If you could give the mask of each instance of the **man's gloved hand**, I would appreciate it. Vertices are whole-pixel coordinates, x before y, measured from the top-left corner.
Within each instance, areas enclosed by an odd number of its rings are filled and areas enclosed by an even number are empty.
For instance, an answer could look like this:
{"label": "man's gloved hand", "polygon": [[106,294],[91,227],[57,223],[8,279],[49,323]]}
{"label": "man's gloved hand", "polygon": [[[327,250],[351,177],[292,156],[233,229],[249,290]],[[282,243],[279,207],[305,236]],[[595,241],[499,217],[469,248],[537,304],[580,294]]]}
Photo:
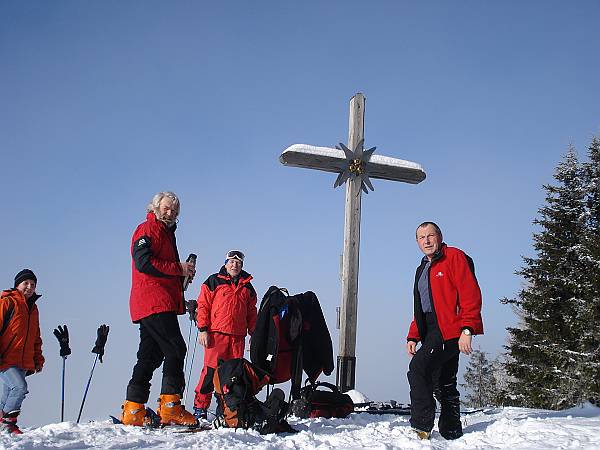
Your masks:
{"label": "man's gloved hand", "polygon": [[104,353],[104,349],[109,331],[109,326],[103,324],[98,328],[97,333],[97,337],[94,348],[90,351],[99,355],[100,362],[102,363],[104,361],[102,360]]}
{"label": "man's gloved hand", "polygon": [[189,314],[189,319],[195,323],[197,323],[197,301],[195,300],[190,300],[185,302],[186,306],[186,309]]}
{"label": "man's gloved hand", "polygon": [[71,354],[71,350],[69,346],[69,335],[67,325],[61,326],[60,325],[54,330],[54,334],[58,340],[60,347],[60,356],[64,358]]}

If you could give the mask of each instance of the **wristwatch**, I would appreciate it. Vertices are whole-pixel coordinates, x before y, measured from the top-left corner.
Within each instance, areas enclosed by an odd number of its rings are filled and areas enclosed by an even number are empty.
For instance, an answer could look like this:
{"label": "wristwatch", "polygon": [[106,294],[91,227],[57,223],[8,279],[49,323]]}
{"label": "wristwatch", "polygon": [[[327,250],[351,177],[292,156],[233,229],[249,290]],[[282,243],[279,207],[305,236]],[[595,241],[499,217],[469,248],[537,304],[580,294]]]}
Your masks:
{"label": "wristwatch", "polygon": [[471,331],[467,328],[466,328],[462,330],[462,333],[468,336],[471,336],[472,335]]}

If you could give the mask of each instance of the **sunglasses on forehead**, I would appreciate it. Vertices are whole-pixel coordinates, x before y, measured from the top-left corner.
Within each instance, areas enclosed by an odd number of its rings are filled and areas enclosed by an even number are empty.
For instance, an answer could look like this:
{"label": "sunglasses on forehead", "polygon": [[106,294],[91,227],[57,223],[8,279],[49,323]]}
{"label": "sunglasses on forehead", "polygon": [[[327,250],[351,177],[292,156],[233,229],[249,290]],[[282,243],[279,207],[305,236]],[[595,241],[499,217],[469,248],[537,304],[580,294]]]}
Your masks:
{"label": "sunglasses on forehead", "polygon": [[238,259],[238,260],[243,262],[245,257],[243,253],[241,251],[233,250],[231,251],[229,251],[226,255],[226,259]]}

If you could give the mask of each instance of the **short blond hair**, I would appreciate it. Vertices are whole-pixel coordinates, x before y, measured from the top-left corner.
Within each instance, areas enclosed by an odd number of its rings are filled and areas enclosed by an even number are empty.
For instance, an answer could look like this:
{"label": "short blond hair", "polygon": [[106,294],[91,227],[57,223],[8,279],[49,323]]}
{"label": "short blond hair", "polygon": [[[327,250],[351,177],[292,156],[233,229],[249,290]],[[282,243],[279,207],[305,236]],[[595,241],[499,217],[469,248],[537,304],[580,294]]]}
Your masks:
{"label": "short blond hair", "polygon": [[155,194],[151,201],[147,206],[146,210],[153,213],[158,214],[161,200],[166,197],[172,200],[174,208],[175,208],[179,214],[180,206],[180,202],[176,194],[170,191],[163,191]]}

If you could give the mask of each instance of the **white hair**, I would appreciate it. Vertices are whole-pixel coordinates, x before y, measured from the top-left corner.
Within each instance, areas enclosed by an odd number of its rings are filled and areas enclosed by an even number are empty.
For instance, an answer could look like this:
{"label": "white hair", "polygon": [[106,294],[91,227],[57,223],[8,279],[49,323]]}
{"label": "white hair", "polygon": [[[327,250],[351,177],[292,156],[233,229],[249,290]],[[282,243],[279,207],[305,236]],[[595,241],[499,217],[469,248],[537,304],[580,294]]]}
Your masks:
{"label": "white hair", "polygon": [[171,199],[173,203],[174,208],[179,212],[180,206],[180,202],[176,194],[172,192],[168,191],[163,191],[155,194],[151,201],[146,208],[147,212],[152,212],[158,215],[160,203],[162,199],[166,197]]}

